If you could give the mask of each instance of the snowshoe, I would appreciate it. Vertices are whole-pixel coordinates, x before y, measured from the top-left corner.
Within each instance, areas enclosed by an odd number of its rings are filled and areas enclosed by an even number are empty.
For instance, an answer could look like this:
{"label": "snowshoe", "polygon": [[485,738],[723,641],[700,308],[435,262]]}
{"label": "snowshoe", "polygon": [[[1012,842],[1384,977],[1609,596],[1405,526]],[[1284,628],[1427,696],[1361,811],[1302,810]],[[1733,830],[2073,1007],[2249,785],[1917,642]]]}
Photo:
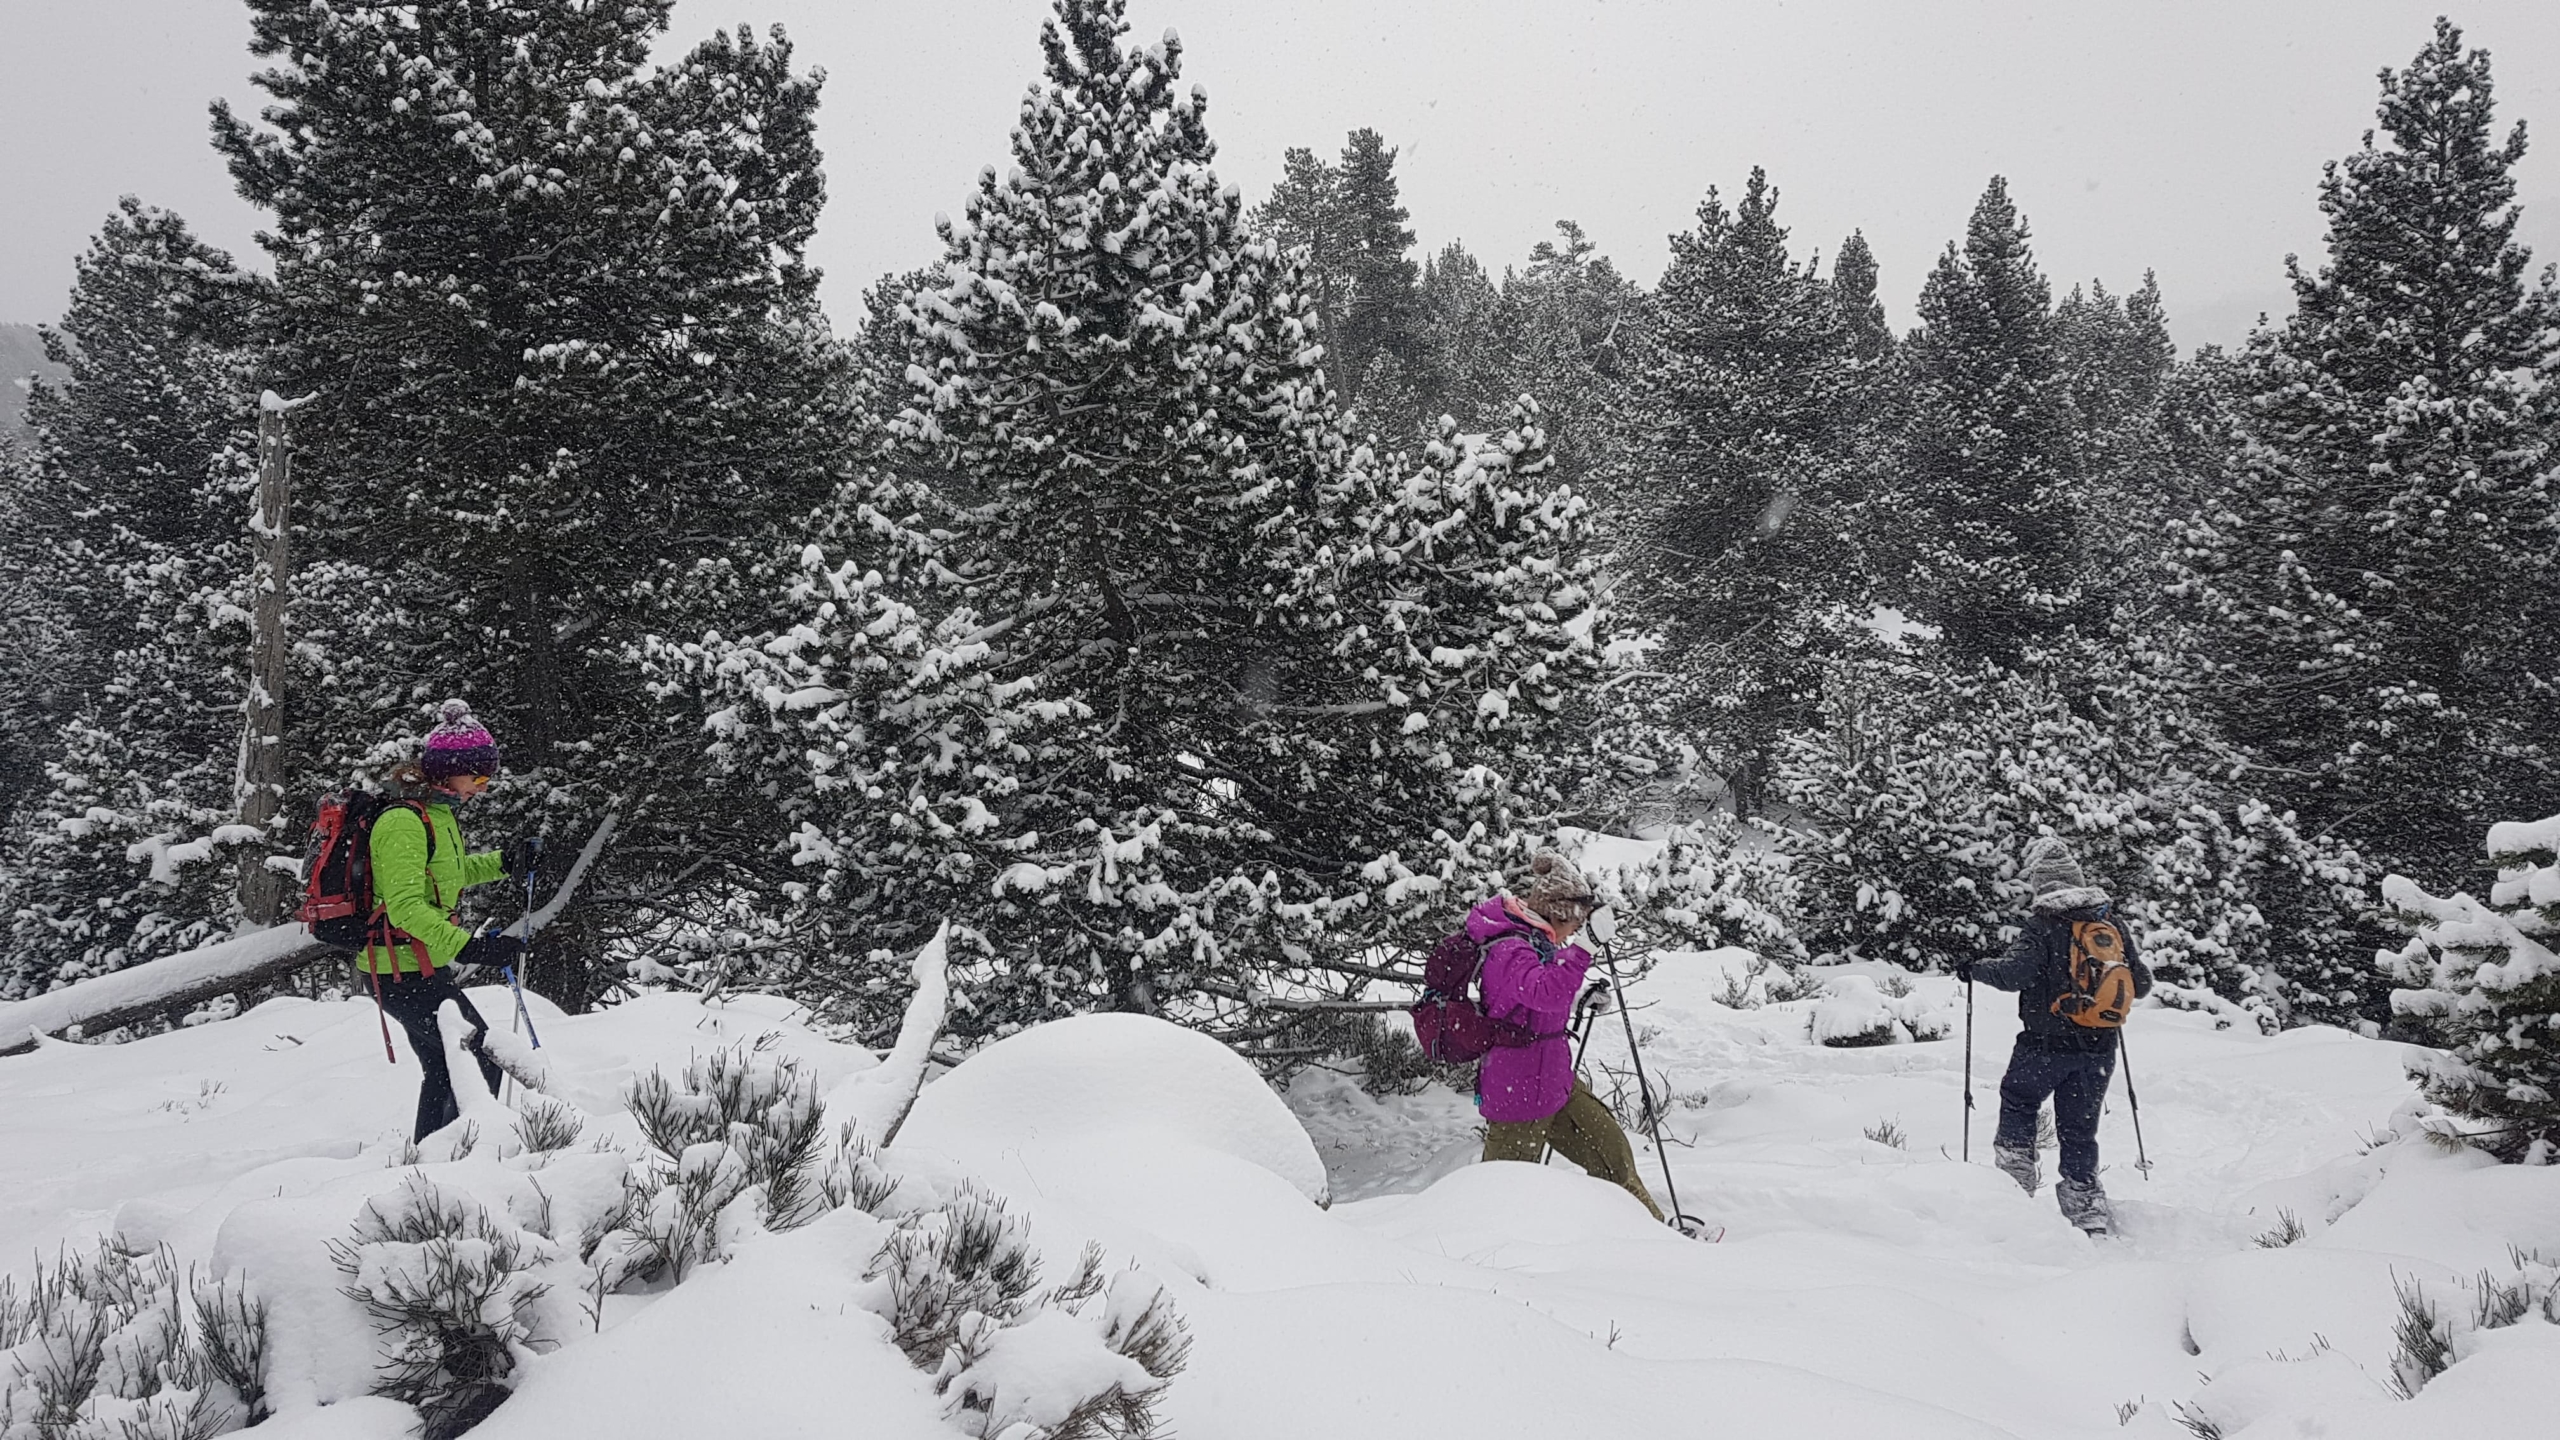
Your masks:
{"label": "snowshoe", "polygon": [[2040,1188],[2040,1162],[2035,1149],[1995,1145],[1994,1150],[1994,1165],[2014,1180],[2031,1196]]}
{"label": "snowshoe", "polygon": [[2101,1185],[2097,1181],[2082,1182],[2065,1177],[2057,1181],[2057,1199],[2064,1217],[2077,1228],[2093,1237],[2113,1234],[2113,1219],[2110,1205]]}

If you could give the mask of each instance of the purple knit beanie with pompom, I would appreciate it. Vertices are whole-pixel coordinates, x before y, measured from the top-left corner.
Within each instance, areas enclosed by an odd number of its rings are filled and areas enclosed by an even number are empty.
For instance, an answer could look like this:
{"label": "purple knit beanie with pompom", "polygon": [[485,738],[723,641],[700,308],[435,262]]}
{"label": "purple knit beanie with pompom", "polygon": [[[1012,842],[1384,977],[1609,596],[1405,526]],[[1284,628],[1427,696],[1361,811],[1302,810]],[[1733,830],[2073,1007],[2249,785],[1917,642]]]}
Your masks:
{"label": "purple knit beanie with pompom", "polygon": [[490,732],[477,720],[466,701],[452,698],[441,707],[441,719],[426,738],[422,767],[429,780],[439,781],[467,775],[495,776],[500,770],[500,750]]}

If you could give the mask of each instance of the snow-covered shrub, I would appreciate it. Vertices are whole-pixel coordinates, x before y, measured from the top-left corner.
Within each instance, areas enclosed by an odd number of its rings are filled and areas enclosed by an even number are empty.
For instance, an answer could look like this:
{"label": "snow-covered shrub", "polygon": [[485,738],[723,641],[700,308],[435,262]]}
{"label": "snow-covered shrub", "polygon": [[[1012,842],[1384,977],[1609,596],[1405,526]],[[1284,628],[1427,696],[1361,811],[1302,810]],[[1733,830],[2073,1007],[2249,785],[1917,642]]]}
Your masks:
{"label": "snow-covered shrub", "polygon": [[1774,1005],[1786,1004],[1814,998],[1823,992],[1822,981],[1784,964],[1772,964],[1760,981],[1764,1003]]}
{"label": "snow-covered shrub", "polygon": [[368,1312],[378,1333],[381,1362],[374,1392],[412,1404],[422,1415],[424,1440],[450,1440],[485,1419],[513,1390],[509,1380],[522,1360],[557,1343],[540,1332],[535,1304],[550,1287],[534,1272],[556,1253],[550,1242],[492,1214],[473,1197],[420,1175],[411,1177],[397,1192],[371,1200],[358,1215],[351,1238],[332,1242],[331,1255],[347,1280],[343,1291]]}
{"label": "snow-covered shrub", "polygon": [[1871,979],[1863,975],[1843,975],[1830,980],[1827,994],[1816,1006],[1808,1022],[1810,1036],[1817,1044],[1838,1048],[1856,1048],[1891,1044],[1901,1037],[1890,1004]]}
{"label": "snow-covered shrub", "polygon": [[2381,967],[2401,986],[2390,995],[2394,1012],[2426,1026],[2444,1053],[2429,1055],[2414,1071],[2428,1098],[2454,1114],[2435,1123],[2507,1160],[2546,1164],[2560,1159],[2560,959],[2551,948],[2560,922],[2560,815],[2535,822],[2496,824],[2488,832],[2488,851],[2499,872],[2486,904],[2463,892],[2439,899],[2400,875],[2385,879],[2382,894],[2393,918],[2415,932],[2405,947],[2379,953]]}
{"label": "snow-covered shrub", "polygon": [[909,1216],[876,1254],[866,1278],[886,1280],[892,1339],[920,1369],[939,1366],[945,1352],[959,1340],[964,1319],[972,1313],[1003,1324],[1020,1318],[1031,1305],[1040,1277],[1040,1259],[1030,1243],[1028,1220],[1008,1212],[1000,1198],[967,1183],[949,1203]]}
{"label": "snow-covered shrub", "polygon": [[902,1182],[887,1173],[870,1141],[849,1121],[841,1130],[836,1144],[819,1176],[818,1189],[828,1208],[851,1208],[873,1214],[883,1214]]}
{"label": "snow-covered shrub", "polygon": [[265,1303],[251,1291],[244,1275],[198,1277],[190,1274],[190,1287],[195,1337],[204,1375],[228,1388],[251,1426],[267,1417],[266,1388],[267,1312]]}
{"label": "snow-covered shrub", "polygon": [[1956,1020],[1951,1008],[1930,1003],[1915,995],[1889,997],[1888,1006],[1911,1040],[1924,1043],[1944,1039],[1954,1030]]}
{"label": "snow-covered shrub", "polygon": [[680,1092],[657,1069],[633,1082],[627,1096],[630,1113],[651,1145],[708,1195],[720,1188],[711,1180],[727,1163],[695,1154],[705,1145],[724,1147],[733,1154],[740,1192],[751,1187],[760,1193],[759,1217],[767,1229],[784,1230],[807,1222],[824,1208],[816,1179],[826,1125],[815,1080],[793,1056],[769,1056],[741,1045],[693,1057],[684,1074]]}
{"label": "snow-covered shrub", "polygon": [[167,1249],[137,1255],[103,1244],[40,1266],[22,1294],[13,1278],[0,1277],[0,1435],[10,1440],[205,1440],[264,1420],[265,1310],[241,1282],[183,1274]]}
{"label": "snow-covered shrub", "polygon": [[1087,1245],[1074,1276],[1044,1289],[1027,1222],[1007,1211],[1001,1199],[968,1182],[947,1203],[906,1216],[877,1253],[865,1278],[884,1282],[881,1305],[894,1342],[919,1369],[931,1370],[953,1420],[979,1440],[1081,1440],[1154,1434],[1153,1404],[1188,1359],[1189,1334],[1160,1285],[1133,1270],[1105,1282],[1100,1249]]}
{"label": "snow-covered shrub", "polygon": [[2163,1008],[2212,1015],[2217,1031],[2244,1024],[2263,1034],[2274,1034],[2279,1028],[2275,1012],[2265,1004],[2251,1005],[2233,1001],[2202,987],[2158,982],[2147,999]]}
{"label": "snow-covered shrub", "polygon": [[[1445,1065],[1430,1060],[1416,1041],[1410,1026],[1393,1017],[1373,1011],[1348,1010],[1313,1013],[1290,1030],[1292,1048],[1313,1048],[1356,1067],[1357,1084],[1370,1096],[1418,1093],[1435,1079],[1460,1086],[1473,1084],[1475,1064]],[[1266,1069],[1283,1068],[1266,1063]]]}
{"label": "snow-covered shrub", "polygon": [[1718,1003],[1732,1009],[1755,1009],[1765,1002],[1765,992],[1755,988],[1755,984],[1768,972],[1770,961],[1755,954],[1743,970],[1728,970],[1724,975],[1722,985],[1716,997]]}
{"label": "snow-covered shrub", "polygon": [[[936,1376],[963,1431],[983,1440],[1095,1440],[1101,1437],[1144,1437],[1158,1434],[1153,1407],[1187,1360],[1189,1335],[1161,1286],[1134,1270],[1122,1272],[1108,1284],[1099,1317],[1087,1312],[1092,1293],[1053,1292],[1043,1307],[1016,1324],[1000,1326],[977,1316]],[[1094,1256],[1088,1253],[1084,1274],[1101,1289]]]}
{"label": "snow-covered shrub", "polygon": [[1850,656],[1833,664],[1817,726],[1788,736],[1778,745],[1775,784],[1797,812],[1779,844],[1794,863],[1807,942],[1814,950],[1932,970],[2003,951],[2028,905],[2013,868],[2024,843],[2040,834],[2063,836],[2132,924],[2146,961],[2163,980],[2207,989],[2287,1023],[2355,1021],[2373,988],[2345,965],[2366,908],[2359,861],[2235,788],[2217,766],[2239,764],[2194,714],[2193,699],[2130,656],[2094,647],[2049,659],[2055,678],[1992,670],[1960,675],[1933,656]]}
{"label": "snow-covered shrub", "polygon": [[2268,1230],[2253,1237],[2253,1244],[2262,1249],[2281,1249],[2292,1245],[2307,1237],[2309,1232],[2297,1213],[2289,1208],[2278,1208],[2275,1224]]}
{"label": "snow-covered shrub", "polygon": [[2560,1325],[2560,1265],[2536,1252],[2510,1248],[2511,1275],[2503,1278],[2484,1269],[2467,1286],[2469,1304],[2438,1305],[2416,1278],[2393,1277],[2398,1310],[2393,1322],[2392,1388],[2404,1398],[2413,1398],[2427,1383],[2476,1350],[2481,1333],[2512,1326],[2530,1317]]}
{"label": "snow-covered shrub", "polygon": [[627,1177],[621,1206],[592,1223],[582,1237],[580,1252],[610,1290],[632,1280],[681,1282],[698,1265],[725,1259],[746,1233],[793,1229],[846,1202],[871,1210],[895,1189],[864,1138],[848,1123],[832,1153],[826,1151],[823,1109],[813,1076],[795,1059],[742,1045],[692,1057],[678,1085],[656,1069],[636,1079],[625,1094],[628,1109],[655,1155]]}
{"label": "snow-covered shrub", "polygon": [[624,1203],[609,1234],[587,1250],[587,1258],[615,1289],[627,1279],[681,1283],[698,1265],[725,1260],[743,1230],[730,1208],[751,1186],[747,1171],[738,1153],[723,1141],[705,1141],[685,1148],[667,1164],[650,1166],[629,1178]]}
{"label": "snow-covered shrub", "polygon": [[1944,1007],[1925,1001],[1913,993],[1907,979],[1897,989],[1892,982],[1903,978],[1893,973],[1884,983],[1864,974],[1842,974],[1807,983],[1823,995],[1808,1019],[1808,1035],[1818,1044],[1838,1049],[1941,1040],[1951,1031],[1953,1021]]}
{"label": "snow-covered shrub", "polygon": [[575,1106],[530,1093],[518,1110],[517,1129],[518,1138],[528,1152],[547,1153],[562,1151],[574,1145],[583,1132],[585,1117]]}
{"label": "snow-covered shrub", "polygon": [[1626,927],[1629,941],[1636,946],[1707,950],[1739,945],[1765,956],[1801,957],[1805,950],[1798,936],[1799,885],[1787,858],[1772,848],[1761,831],[1747,830],[1719,813],[1670,827],[1659,846],[1641,864],[1601,873],[1598,888]]}

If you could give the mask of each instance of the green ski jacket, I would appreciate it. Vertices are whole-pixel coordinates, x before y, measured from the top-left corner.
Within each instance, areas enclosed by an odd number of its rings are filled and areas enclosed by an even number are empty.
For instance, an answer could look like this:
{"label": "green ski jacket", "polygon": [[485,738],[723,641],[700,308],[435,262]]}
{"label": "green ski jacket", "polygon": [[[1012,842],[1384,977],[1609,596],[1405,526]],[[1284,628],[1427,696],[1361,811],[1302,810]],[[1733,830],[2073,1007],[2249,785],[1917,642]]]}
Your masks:
{"label": "green ski jacket", "polygon": [[[452,807],[439,799],[425,803],[426,821],[434,826],[435,841],[430,859],[426,825],[407,802],[387,806],[372,823],[369,848],[374,896],[394,930],[423,944],[435,967],[451,965],[471,936],[451,919],[464,888],[503,878],[503,858],[497,851],[466,854]],[[391,977],[420,970],[415,948],[404,938],[387,951],[378,945],[367,950],[360,961],[369,972]]]}

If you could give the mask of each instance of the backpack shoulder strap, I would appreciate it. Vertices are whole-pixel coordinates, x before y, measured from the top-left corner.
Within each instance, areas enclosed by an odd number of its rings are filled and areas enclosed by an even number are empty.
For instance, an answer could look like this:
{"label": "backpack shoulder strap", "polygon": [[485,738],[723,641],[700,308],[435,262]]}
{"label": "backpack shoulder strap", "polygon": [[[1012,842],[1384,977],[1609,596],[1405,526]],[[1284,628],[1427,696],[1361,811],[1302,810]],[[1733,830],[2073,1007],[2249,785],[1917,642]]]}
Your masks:
{"label": "backpack shoulder strap", "polygon": [[391,807],[408,810],[418,818],[424,835],[427,859],[431,862],[434,857],[436,846],[436,828],[424,802],[403,799],[394,801]]}

